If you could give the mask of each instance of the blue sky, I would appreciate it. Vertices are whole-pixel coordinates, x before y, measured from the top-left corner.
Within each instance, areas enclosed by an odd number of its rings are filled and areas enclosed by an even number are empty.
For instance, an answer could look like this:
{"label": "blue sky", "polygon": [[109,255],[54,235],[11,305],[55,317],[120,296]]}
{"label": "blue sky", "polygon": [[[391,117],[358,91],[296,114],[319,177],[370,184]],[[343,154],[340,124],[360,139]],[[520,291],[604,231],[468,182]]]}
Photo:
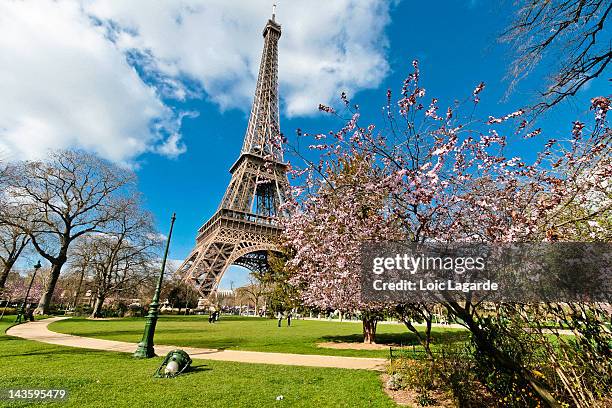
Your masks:
{"label": "blue sky", "polygon": [[[34,158],[43,154],[45,146],[74,147],[93,151],[109,159],[136,169],[147,208],[153,212],[161,232],[166,233],[172,211],[178,213],[170,258],[183,259],[193,247],[196,230],[215,212],[230,177],[228,170],[239,155],[254,89],[262,43],[261,32],[273,2],[265,0],[224,2],[220,0],[148,3],[136,1],[112,2],[97,0],[45,2],[0,5],[0,55],[0,88],[9,89],[0,99],[0,157]],[[503,115],[533,100],[544,83],[548,61],[503,101],[509,82],[504,78],[512,58],[512,49],[496,40],[512,15],[512,2],[459,1],[430,2],[357,0],[280,2],[277,15],[283,29],[279,58],[282,131],[291,139],[297,127],[312,132],[326,132],[342,125],[316,110],[318,103],[338,104],[340,91],[347,90],[353,102],[360,105],[364,122],[378,122],[378,113],[385,102],[386,89],[399,90],[413,59],[420,60],[421,82],[430,97],[439,97],[441,107],[468,96],[480,81],[487,83],[478,110],[483,115]],[[570,130],[572,121],[585,117],[590,97],[610,92],[605,79],[598,79],[572,100],[549,112],[538,125],[544,128],[541,141]],[[247,274],[235,267],[226,274],[221,286],[240,285]],[[517,154],[530,155],[524,147],[511,146]]]}
{"label": "blue sky", "polygon": [[[507,21],[508,9],[481,2],[450,1],[443,7],[433,2],[422,2],[417,6],[408,2],[402,2],[391,10],[391,21],[385,31],[389,44],[387,56],[391,71],[376,89],[361,91],[352,97],[352,101],[359,104],[365,120],[377,121],[379,108],[385,104],[385,89],[398,90],[406,73],[411,69],[411,61],[414,57],[420,61],[423,84],[430,95],[436,95],[443,104],[465,98],[481,80],[487,84],[479,111],[486,114],[501,115],[517,110],[526,97],[531,100],[536,97],[535,86],[542,83],[542,76],[526,79],[507,101],[503,100],[509,82],[504,79],[511,56],[509,47],[498,43],[496,37]],[[141,185],[151,209],[160,218],[174,209],[178,216],[172,256],[179,259],[187,255],[193,246],[194,232],[214,212],[230,178],[228,170],[239,152],[246,123],[246,113],[237,109],[222,112],[213,104],[202,101],[188,101],[188,109],[200,111],[200,116],[184,123],[183,132],[188,151],[175,161],[149,155],[140,173]],[[579,96],[583,103],[569,102],[551,112],[541,119],[546,131],[545,140],[558,132],[569,131],[573,118],[585,116],[586,101],[596,93],[592,86],[589,92]],[[291,138],[297,128],[324,132],[338,127],[340,123],[329,119],[324,113],[308,117],[288,118],[281,113],[281,128]],[[222,285],[227,287],[230,281],[243,282],[246,271],[235,268],[224,276]],[[281,20],[285,31],[291,30],[291,24]],[[159,226],[165,228],[167,221],[160,219]],[[285,60],[281,54],[279,64]]]}

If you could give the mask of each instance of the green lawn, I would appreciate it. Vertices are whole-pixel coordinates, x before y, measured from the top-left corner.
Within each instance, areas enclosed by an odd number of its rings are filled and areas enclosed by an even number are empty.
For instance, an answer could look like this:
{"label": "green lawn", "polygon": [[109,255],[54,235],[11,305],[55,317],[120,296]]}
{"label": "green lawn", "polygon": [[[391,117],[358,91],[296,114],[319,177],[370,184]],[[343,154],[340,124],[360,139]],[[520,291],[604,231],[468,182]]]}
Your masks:
{"label": "green lawn", "polygon": [[[390,407],[397,406],[383,393],[377,372],[250,364],[195,360],[191,373],[172,379],[158,379],[151,377],[162,359],[136,360],[126,354],[62,347],[18,339],[3,334],[14,320],[15,316],[6,316],[0,323],[0,388],[67,389],[70,395],[66,402],[43,404],[0,401],[0,407],[46,406],[73,407],[241,407]],[[173,326],[174,318],[162,318],[161,325],[169,334],[179,338],[178,326]],[[142,327],[142,321],[106,322],[122,326],[129,332],[125,335],[132,340],[130,325]],[[109,325],[97,326],[104,322],[93,322],[99,330],[113,328]],[[277,395],[284,395],[284,400],[276,401]],[[188,325],[198,324],[195,317]],[[89,322],[80,322],[85,327],[90,327]],[[66,328],[78,322],[71,322]]]}
{"label": "green lawn", "polygon": [[[316,347],[319,342],[362,342],[361,324],[331,321],[293,320],[291,327],[277,327],[277,321],[264,318],[242,317],[224,317],[216,324],[209,324],[206,316],[165,316],[159,318],[154,343],[161,344],[209,348],[309,354],[336,355],[366,357],[388,357],[388,350],[341,350]],[[140,341],[144,325],[144,318],[129,318],[116,320],[100,321],[73,318],[53,323],[48,327],[52,330],[63,333],[106,339],[134,342]],[[418,344],[415,336],[407,331],[403,325],[378,324],[377,343],[411,345]],[[433,328],[434,343],[465,341],[468,336],[467,331],[447,328]]]}

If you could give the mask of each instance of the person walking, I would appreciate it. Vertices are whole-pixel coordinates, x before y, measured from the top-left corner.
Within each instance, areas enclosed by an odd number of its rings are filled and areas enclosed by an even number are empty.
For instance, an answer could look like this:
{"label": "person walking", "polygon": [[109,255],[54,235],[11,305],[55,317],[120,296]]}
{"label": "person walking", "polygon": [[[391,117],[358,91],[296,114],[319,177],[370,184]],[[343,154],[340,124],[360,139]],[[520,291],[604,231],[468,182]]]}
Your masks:
{"label": "person walking", "polygon": [[279,311],[277,314],[278,321],[278,325],[279,329],[281,327],[283,315],[282,312]]}
{"label": "person walking", "polygon": [[287,315],[287,326],[290,327],[291,325],[292,314],[290,310]]}

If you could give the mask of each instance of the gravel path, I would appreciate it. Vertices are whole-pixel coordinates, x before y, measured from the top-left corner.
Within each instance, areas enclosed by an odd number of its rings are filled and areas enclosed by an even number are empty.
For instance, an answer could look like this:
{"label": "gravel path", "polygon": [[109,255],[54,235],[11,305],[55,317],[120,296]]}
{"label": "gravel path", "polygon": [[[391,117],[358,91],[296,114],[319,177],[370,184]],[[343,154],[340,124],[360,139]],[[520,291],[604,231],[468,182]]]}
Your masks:
{"label": "gravel path", "polygon": [[[163,356],[173,349],[180,348],[187,352],[192,358],[197,359],[253,363],[303,366],[331,368],[360,369],[382,371],[387,363],[387,359],[315,355],[280,353],[228,350],[222,350],[162,345],[155,345],[156,354]],[[48,329],[48,325],[59,320],[67,319],[69,317],[56,317],[13,326],[6,331],[7,335],[13,336],[35,341],[64,346],[118,352],[132,353],[136,350],[137,344],[133,343],[76,336],[54,332]]]}

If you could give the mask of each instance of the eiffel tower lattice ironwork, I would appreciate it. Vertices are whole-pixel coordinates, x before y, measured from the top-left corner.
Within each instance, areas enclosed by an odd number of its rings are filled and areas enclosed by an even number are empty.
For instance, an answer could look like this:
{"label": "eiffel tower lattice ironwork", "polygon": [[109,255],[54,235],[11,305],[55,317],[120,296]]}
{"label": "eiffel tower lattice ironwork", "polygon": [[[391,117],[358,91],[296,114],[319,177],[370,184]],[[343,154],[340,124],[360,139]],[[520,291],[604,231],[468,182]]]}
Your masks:
{"label": "eiffel tower lattice ironwork", "polygon": [[195,286],[204,301],[213,296],[225,271],[231,265],[239,265],[254,271],[260,270],[266,266],[268,253],[277,249],[277,239],[281,232],[277,217],[289,186],[287,175],[287,167],[283,160],[279,120],[278,91],[278,41],[281,35],[281,26],[276,22],[274,12],[263,31],[264,45],[254,100],[240,156],[230,169],[231,179],[217,212],[199,229],[194,249],[177,271],[183,280]]}

